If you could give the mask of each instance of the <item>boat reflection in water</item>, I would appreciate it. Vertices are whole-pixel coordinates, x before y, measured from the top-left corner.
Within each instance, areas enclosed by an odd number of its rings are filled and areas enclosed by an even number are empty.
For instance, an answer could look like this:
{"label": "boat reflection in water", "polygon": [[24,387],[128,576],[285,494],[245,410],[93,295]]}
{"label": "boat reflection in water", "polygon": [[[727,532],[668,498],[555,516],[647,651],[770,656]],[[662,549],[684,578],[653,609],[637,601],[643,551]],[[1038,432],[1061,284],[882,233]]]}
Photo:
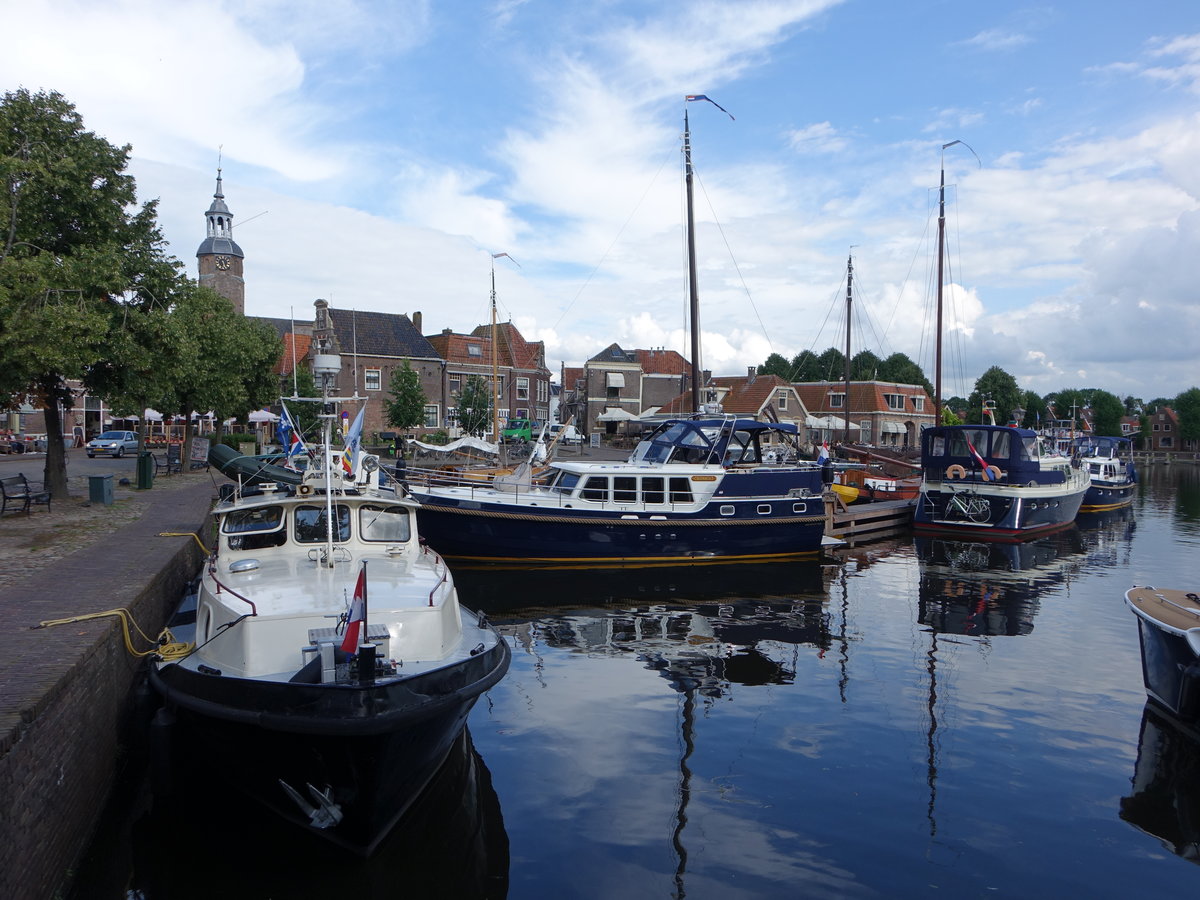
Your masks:
{"label": "boat reflection in water", "polygon": [[[134,843],[143,858],[135,857],[127,896],[145,898],[325,897],[338,898],[452,897],[467,900],[495,900],[508,896],[509,841],[489,770],[473,745],[469,729],[464,729],[432,781],[369,858],[352,855],[337,846],[296,829],[213,783],[195,794],[205,800],[172,810],[156,810],[139,824]],[[217,835],[224,849],[204,854],[204,864],[196,865],[195,847],[211,845]]]}
{"label": "boat reflection in water", "polygon": [[919,621],[938,632],[978,636],[1030,634],[1043,590],[1066,582],[1080,571],[1086,559],[1083,553],[1085,545],[1077,527],[1073,527],[1021,543],[976,542],[918,537],[914,540],[920,567],[919,596]]}
{"label": "boat reflection in water", "polygon": [[1132,793],[1120,800],[1120,817],[1138,829],[1156,838],[1171,852],[1194,863],[1200,864],[1200,733],[1187,729],[1149,700],[1143,711],[1137,760],[1132,781]]}

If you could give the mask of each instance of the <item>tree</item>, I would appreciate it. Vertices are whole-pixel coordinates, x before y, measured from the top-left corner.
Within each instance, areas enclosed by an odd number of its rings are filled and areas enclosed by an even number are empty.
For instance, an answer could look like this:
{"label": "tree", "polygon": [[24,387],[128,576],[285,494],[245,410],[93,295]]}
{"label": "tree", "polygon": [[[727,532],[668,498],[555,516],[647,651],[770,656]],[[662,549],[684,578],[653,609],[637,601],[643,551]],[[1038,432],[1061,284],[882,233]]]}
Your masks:
{"label": "tree", "polygon": [[810,350],[803,350],[792,360],[789,380],[801,383],[819,381],[823,378],[817,356]]}
{"label": "tree", "polygon": [[1142,400],[1129,395],[1124,398],[1123,402],[1125,410],[1125,414],[1130,416],[1140,414],[1144,405]]}
{"label": "tree", "polygon": [[[110,340],[132,309],[151,305],[162,283],[171,281],[178,264],[166,256],[157,227],[153,202],[137,208],[134,178],[125,173],[130,147],[117,147],[83,128],[82,118],[62,94],[19,90],[5,94],[0,102],[0,177],[4,181],[5,207],[0,214],[0,375],[0,404],[10,405],[28,397],[43,406],[47,440],[44,482],[54,498],[67,497],[62,408],[74,398],[68,382],[83,379],[92,367],[128,348],[124,340]],[[120,357],[109,360],[119,367],[124,361]]]}
{"label": "tree", "polygon": [[1090,403],[1092,415],[1093,434],[1100,435],[1121,436],[1121,419],[1125,414],[1125,407],[1122,401],[1115,395],[1107,391],[1097,389],[1092,392]]}
{"label": "tree", "polygon": [[1012,411],[1020,406],[1024,395],[1020,389],[1014,376],[997,366],[992,366],[977,381],[968,402],[967,423],[983,423],[982,407],[985,400],[994,401],[996,418],[999,425],[1007,422]]}
{"label": "tree", "polygon": [[[301,435],[312,437],[316,435],[319,424],[318,411],[318,404],[310,402],[301,402],[297,401],[288,407],[288,411]],[[300,398],[314,398],[320,396],[311,369],[297,363],[295,369],[291,395]],[[288,385],[284,383],[284,393],[288,394]]]}
{"label": "tree", "polygon": [[758,375],[776,375],[787,381],[791,381],[792,367],[785,357],[777,353],[771,353],[764,363],[757,368]]}
{"label": "tree", "polygon": [[1053,409],[1055,419],[1069,421],[1073,423],[1072,427],[1079,427],[1081,420],[1081,412],[1088,403],[1087,397],[1081,389],[1067,388],[1046,396],[1046,404]]}
{"label": "tree", "polygon": [[491,415],[491,394],[487,382],[480,375],[471,375],[467,379],[460,394],[457,410],[458,425],[468,434],[478,436],[486,431]]}
{"label": "tree", "polygon": [[[401,429],[413,428],[424,424],[426,398],[421,386],[420,375],[412,367],[406,358],[402,367],[393,371],[389,387],[389,397],[384,402],[386,424]],[[400,456],[404,456],[404,444],[400,444]]]}
{"label": "tree", "polygon": [[1193,440],[1200,439],[1200,388],[1192,387],[1179,395],[1172,405],[1179,418],[1180,438],[1186,440]]}
{"label": "tree", "polygon": [[1051,417],[1047,406],[1044,400],[1034,392],[1028,390],[1023,393],[1022,407],[1025,411],[1023,421],[1017,425],[1028,428],[1038,428],[1044,423],[1048,426]]}
{"label": "tree", "polygon": [[853,356],[851,362],[851,380],[864,381],[875,380],[878,376],[882,364],[880,359],[872,351],[863,350]]}
{"label": "tree", "polygon": [[932,399],[934,392],[934,387],[925,375],[922,369],[904,353],[897,352],[892,354],[881,363],[879,369],[879,379],[890,383],[922,385]]}
{"label": "tree", "polygon": [[838,348],[832,347],[822,353],[817,359],[817,376],[814,380],[835,381],[840,380],[844,377],[845,365],[845,355]]}

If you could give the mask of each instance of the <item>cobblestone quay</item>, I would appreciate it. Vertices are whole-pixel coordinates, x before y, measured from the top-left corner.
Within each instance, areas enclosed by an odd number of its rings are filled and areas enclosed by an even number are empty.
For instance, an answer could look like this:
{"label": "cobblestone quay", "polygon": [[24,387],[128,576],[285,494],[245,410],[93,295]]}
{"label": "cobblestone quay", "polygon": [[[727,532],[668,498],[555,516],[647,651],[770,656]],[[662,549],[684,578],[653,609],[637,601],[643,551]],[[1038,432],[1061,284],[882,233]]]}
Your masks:
{"label": "cobblestone quay", "polygon": [[[87,477],[71,478],[71,498],[26,514],[6,514],[0,522],[0,897],[10,900],[43,900],[67,894],[74,868],[92,838],[97,816],[108,796],[123,748],[132,744],[132,688],[144,663],[127,652],[121,622],[114,616],[37,629],[38,623],[126,607],[139,627],[154,638],[205,555],[192,537],[162,537],[162,532],[197,533],[208,543],[208,513],[215,499],[218,474],[196,473],[157,479],[150,491],[116,490],[112,505],[89,504]],[[134,632],[134,648],[144,650],[148,645]]]}

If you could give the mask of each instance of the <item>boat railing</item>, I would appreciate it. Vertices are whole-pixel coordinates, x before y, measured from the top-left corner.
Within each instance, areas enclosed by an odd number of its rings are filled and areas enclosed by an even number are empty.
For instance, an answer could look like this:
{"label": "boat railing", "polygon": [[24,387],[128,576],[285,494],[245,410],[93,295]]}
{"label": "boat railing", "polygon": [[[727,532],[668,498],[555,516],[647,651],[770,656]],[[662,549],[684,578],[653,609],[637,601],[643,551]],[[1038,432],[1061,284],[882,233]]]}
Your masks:
{"label": "boat railing", "polygon": [[209,574],[217,590],[218,595],[223,591],[229,593],[249,606],[251,610],[250,616],[257,616],[257,609],[255,603],[231,588],[224,584],[216,577],[214,569],[210,568]]}
{"label": "boat railing", "polygon": [[434,597],[438,590],[448,585],[450,573],[449,568],[444,559],[434,550],[426,544],[422,543],[422,552],[433,557],[435,572],[440,568],[441,575],[438,581],[430,591],[429,595],[428,606],[433,608],[434,604]]}

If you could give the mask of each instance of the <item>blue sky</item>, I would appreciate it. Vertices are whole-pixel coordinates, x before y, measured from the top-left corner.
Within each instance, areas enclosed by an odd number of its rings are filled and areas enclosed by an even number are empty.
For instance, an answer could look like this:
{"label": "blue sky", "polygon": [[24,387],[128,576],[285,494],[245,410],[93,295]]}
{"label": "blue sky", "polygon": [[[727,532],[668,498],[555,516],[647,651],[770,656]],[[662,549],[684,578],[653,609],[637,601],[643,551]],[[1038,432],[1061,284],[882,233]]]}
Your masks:
{"label": "blue sky", "polygon": [[170,247],[193,274],[220,146],[225,188],[245,262],[249,314],[307,317],[320,296],[338,307],[423,314],[425,331],[465,331],[490,320],[491,253],[510,253],[496,268],[498,314],[546,346],[550,369],[578,364],[611,343],[688,351],[680,141],[685,94],[707,93],[736,118],[706,104],[688,105],[698,182],[696,217],[704,365],[718,374],[737,374],[768,356],[841,345],[846,256],[855,256],[855,350],[908,353],[932,374],[931,303],[936,194],[943,143],[965,141],[945,152],[949,262],[946,394],[965,394],[985,368],[998,364],[1039,395],[1065,387],[1100,387],[1149,400],[1200,384],[1196,347],[1200,331],[1200,14],[1190,2],[1063,2],[1029,5],[831,0],[666,3],[541,0],[448,3],[263,0],[254,3],[30,0],[5,12],[15,40],[0,60],[0,85],[59,90],[79,108],[89,128],[131,148],[141,197],[156,198]]}

